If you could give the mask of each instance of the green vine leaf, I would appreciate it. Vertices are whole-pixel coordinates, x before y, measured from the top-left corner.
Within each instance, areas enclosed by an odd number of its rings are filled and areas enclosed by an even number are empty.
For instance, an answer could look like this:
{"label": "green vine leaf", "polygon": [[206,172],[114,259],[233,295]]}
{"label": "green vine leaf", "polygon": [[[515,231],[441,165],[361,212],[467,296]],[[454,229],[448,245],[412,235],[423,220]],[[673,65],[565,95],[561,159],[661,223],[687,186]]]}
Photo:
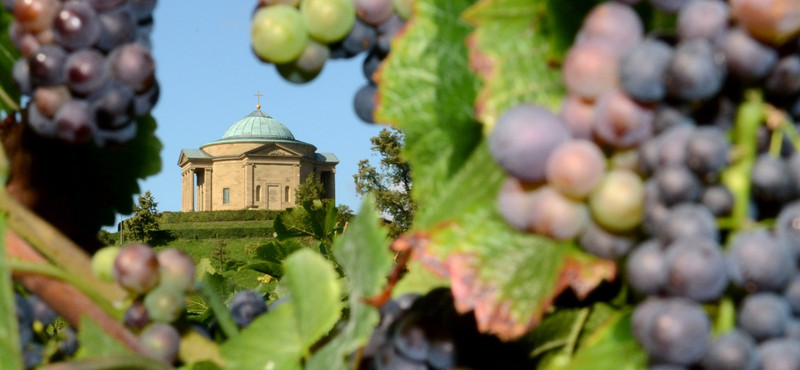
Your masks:
{"label": "green vine leaf", "polygon": [[302,249],[289,256],[284,263],[285,274],[289,279],[289,286],[294,305],[297,324],[296,328],[303,347],[308,348],[329,331],[339,319],[342,309],[342,305],[340,301],[341,287],[338,281],[338,276],[330,262],[318,253],[308,249]]}
{"label": "green vine leaf", "polygon": [[274,310],[260,316],[233,338],[222,344],[221,351],[227,369],[301,369],[300,361],[307,356],[311,346],[331,330],[341,315],[342,305],[340,299],[341,287],[332,263],[318,253],[306,248],[298,251],[289,256],[284,263],[285,274],[284,279],[291,293],[291,300],[279,306]]}
{"label": "green vine leaf", "polygon": [[475,122],[472,104],[477,94],[479,82],[469,69],[465,39],[472,28],[458,16],[474,2],[470,0],[418,0],[415,4],[415,16],[408,23],[403,34],[394,40],[391,54],[384,62],[379,73],[379,98],[375,115],[378,122],[388,123],[403,130],[405,134],[406,145],[403,155],[413,169],[413,185],[412,193],[420,208],[427,207],[426,202],[440,194],[440,186],[459,170],[481,138],[480,125]]}
{"label": "green vine leaf", "polygon": [[132,354],[127,348],[106,334],[103,329],[99,326],[89,317],[84,315],[81,319],[80,331],[78,333],[78,339],[80,347],[75,357],[79,359],[100,356]]}
{"label": "green vine leaf", "polygon": [[[564,90],[559,70],[550,66],[551,61],[547,56],[558,55],[562,44],[551,46],[551,38],[548,32],[548,14],[545,0],[482,0],[466,11],[463,17],[475,26],[475,30],[469,37],[468,41],[470,65],[484,83],[475,103],[476,116],[485,126],[485,132],[489,132],[503,111],[515,105],[525,102],[534,103],[552,108],[558,108]],[[558,7],[562,7],[568,3],[572,6],[576,1],[558,2]],[[569,26],[559,24],[557,29],[565,29]],[[558,31],[552,35],[562,35]]]}
{"label": "green vine leaf", "polygon": [[299,242],[290,239],[281,241],[272,241],[264,245],[258,247],[254,252],[254,258],[246,264],[238,269],[248,269],[257,271],[261,273],[267,274],[275,278],[280,279],[283,275],[282,263],[290,254],[304,247]]}
{"label": "green vine leaf", "polygon": [[364,201],[358,215],[353,221],[344,235],[336,240],[334,247],[334,256],[345,272],[348,279],[350,289],[349,302],[350,312],[347,322],[337,336],[311,357],[306,367],[307,370],[347,370],[347,365],[344,358],[366,343],[379,319],[378,311],[364,302],[365,299],[378,294],[386,283],[385,274],[392,266],[392,256],[388,248],[387,231],[379,226],[380,218],[375,210],[372,198],[368,197]]}

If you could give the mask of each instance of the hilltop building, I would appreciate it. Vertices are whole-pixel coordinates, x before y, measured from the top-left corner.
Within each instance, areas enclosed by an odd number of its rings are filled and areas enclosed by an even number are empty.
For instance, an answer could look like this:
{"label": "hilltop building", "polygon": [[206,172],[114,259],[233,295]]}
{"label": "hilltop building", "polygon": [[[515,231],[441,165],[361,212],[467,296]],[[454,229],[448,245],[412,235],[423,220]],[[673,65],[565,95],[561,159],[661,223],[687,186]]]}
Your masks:
{"label": "hilltop building", "polygon": [[335,168],[339,161],[333,153],[317,153],[314,145],[296,139],[286,126],[263,112],[259,103],[257,109],[232,125],[220,139],[203,145],[198,149],[182,149],[177,164],[181,168],[182,180],[182,212],[200,211],[248,209],[281,210],[295,206],[294,198],[297,187],[309,176],[318,176],[325,189],[325,198],[335,199]]}

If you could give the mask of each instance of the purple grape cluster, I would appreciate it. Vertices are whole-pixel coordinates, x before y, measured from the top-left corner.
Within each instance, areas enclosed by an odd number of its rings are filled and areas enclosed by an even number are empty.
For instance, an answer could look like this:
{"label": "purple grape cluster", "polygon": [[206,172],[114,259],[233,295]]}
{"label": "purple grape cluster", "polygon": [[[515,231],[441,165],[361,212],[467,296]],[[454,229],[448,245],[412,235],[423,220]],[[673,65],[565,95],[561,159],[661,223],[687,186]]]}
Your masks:
{"label": "purple grape cluster", "polygon": [[[46,356],[73,356],[78,348],[77,338],[74,330],[70,326],[62,327],[54,324],[58,316],[54,310],[37,295],[32,294],[25,297],[18,293],[14,294],[15,309],[21,349],[25,369],[32,369],[40,365]],[[58,346],[51,349],[46,349],[51,341]]]}
{"label": "purple grape cluster", "polygon": [[152,26],[152,13],[157,0],[69,0],[8,0],[3,5],[16,16],[9,29],[10,38],[23,57],[13,65],[13,77],[21,93],[30,98],[25,109],[27,123],[39,135],[78,144],[92,141],[99,146],[126,143],[135,137],[137,129],[135,118],[149,114],[159,98],[159,89],[155,74],[155,63],[150,50],[149,32]]}
{"label": "purple grape cluster", "polygon": [[[800,279],[797,273],[800,250],[800,158],[792,139],[798,129],[792,121],[800,118],[800,21],[775,10],[788,5],[788,1],[651,0],[647,5],[676,16],[675,32],[645,34],[643,23],[629,1],[603,2],[589,12],[562,64],[567,95],[558,114],[536,105],[524,104],[508,109],[497,121],[489,138],[490,153],[510,176],[498,195],[498,212],[514,228],[564,241],[574,241],[592,255],[621,261],[630,288],[647,299],[637,307],[633,320],[634,335],[650,355],[653,368],[756,369],[800,368],[800,341],[797,337]],[[742,158],[730,142],[739,105],[750,90],[759,90],[772,111],[756,135],[746,138],[757,151]],[[738,304],[737,330],[711,341],[711,322],[701,303],[715,303],[728,291]],[[748,199],[737,199],[723,181],[726,169],[749,160]],[[718,219],[732,219],[746,207],[748,222],[775,221],[775,228],[719,229]]]}
{"label": "purple grape cluster", "polygon": [[389,301],[380,307],[380,323],[374,330],[368,343],[364,348],[361,354],[360,370],[391,370],[408,369],[431,370],[458,369],[529,369],[531,366],[523,349],[512,344],[500,342],[496,337],[479,333],[472,314],[461,315],[455,310],[452,296],[449,289],[435,289],[424,296],[412,295],[405,295]]}
{"label": "purple grape cluster", "polygon": [[[361,68],[368,82],[356,92],[353,103],[356,114],[363,122],[374,123],[373,116],[376,102],[377,82],[373,76],[391,50],[391,41],[411,15],[411,0],[311,0],[307,1],[291,0],[260,0],[254,16],[252,36],[254,54],[262,61],[275,64],[278,72],[287,81],[299,84],[310,82],[319,75],[328,59],[347,59],[366,54]],[[282,28],[279,33],[277,26]]]}
{"label": "purple grape cluster", "polygon": [[149,246],[142,244],[131,244],[120,248],[108,246],[93,255],[93,271],[99,278],[110,277],[131,294],[133,301],[124,314],[125,325],[138,332],[143,343],[159,358],[170,363],[174,361],[177,355],[180,342],[180,333],[170,324],[176,322],[185,310],[185,297],[194,287],[195,264],[186,253],[174,248],[167,248],[157,253]]}

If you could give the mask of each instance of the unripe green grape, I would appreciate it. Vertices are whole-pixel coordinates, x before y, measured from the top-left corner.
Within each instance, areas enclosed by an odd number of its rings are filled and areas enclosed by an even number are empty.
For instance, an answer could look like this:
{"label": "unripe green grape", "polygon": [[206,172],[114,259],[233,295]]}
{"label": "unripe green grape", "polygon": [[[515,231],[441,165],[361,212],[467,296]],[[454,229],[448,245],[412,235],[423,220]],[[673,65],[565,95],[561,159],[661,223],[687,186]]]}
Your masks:
{"label": "unripe green grape", "polygon": [[402,19],[407,20],[412,17],[413,11],[413,5],[415,0],[392,0],[394,9],[395,11]]}
{"label": "unripe green grape", "polygon": [[330,43],[338,41],[345,37],[353,26],[356,17],[355,6],[352,0],[303,0],[300,5],[300,11],[304,23],[309,35],[313,38],[324,43]]}
{"label": "unripe green grape", "polygon": [[303,19],[297,9],[287,5],[280,4],[259,9],[254,16],[251,31],[251,37],[254,52],[263,60],[275,63],[286,63],[297,59],[303,51],[308,41],[308,34],[303,24]]}
{"label": "unripe green grape", "polygon": [[114,246],[99,249],[92,257],[91,265],[93,274],[100,280],[108,282],[114,282],[114,262],[121,248]]}
{"label": "unripe green grape", "polygon": [[590,195],[589,204],[593,218],[601,226],[613,232],[623,232],[632,230],[641,224],[644,211],[644,185],[641,179],[633,172],[626,170],[611,170]]}
{"label": "unripe green grape", "polygon": [[160,284],[166,286],[173,288],[178,291],[189,291],[193,286],[195,271],[195,266],[193,260],[186,253],[174,248],[168,248],[158,253],[157,257],[159,262]]}
{"label": "unripe green grape", "polygon": [[165,322],[167,323],[175,321],[181,314],[185,306],[185,297],[184,293],[168,286],[160,285],[145,295],[144,304],[152,320],[158,322]]}

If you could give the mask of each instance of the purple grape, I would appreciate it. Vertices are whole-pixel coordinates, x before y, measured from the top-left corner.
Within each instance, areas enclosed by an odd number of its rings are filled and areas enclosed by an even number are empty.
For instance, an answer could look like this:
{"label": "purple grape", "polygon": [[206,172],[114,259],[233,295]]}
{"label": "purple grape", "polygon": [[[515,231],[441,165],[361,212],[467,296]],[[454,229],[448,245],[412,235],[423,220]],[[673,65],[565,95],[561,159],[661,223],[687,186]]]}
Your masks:
{"label": "purple grape", "polygon": [[686,202],[693,202],[701,195],[702,187],[697,177],[684,166],[668,166],[657,171],[655,175],[656,184],[657,184],[661,202],[668,206]]}
{"label": "purple grape", "polygon": [[666,70],[673,53],[672,48],[664,42],[656,39],[648,39],[629,50],[620,61],[619,68],[620,84],[625,93],[635,100],[644,103],[658,102],[666,96],[666,88],[664,84]]}
{"label": "purple grape", "polygon": [[141,329],[145,327],[150,321],[150,317],[146,306],[140,301],[134,301],[128,308],[125,312],[124,317],[124,321],[127,326],[133,329]]}
{"label": "purple grape", "polygon": [[655,239],[651,239],[637,246],[630,254],[627,261],[626,270],[627,280],[630,286],[636,291],[642,294],[650,295],[654,295],[662,290],[667,281],[667,267],[663,250],[659,242]]}
{"label": "purple grape", "polygon": [[705,370],[758,370],[760,359],[754,339],[747,333],[738,329],[734,329],[716,339],[711,345],[708,352],[702,361],[702,368]]}
{"label": "purple grape", "polygon": [[730,245],[727,252],[729,275],[732,283],[750,292],[771,291],[782,291],[796,272],[794,253],[784,240],[775,237],[765,230],[742,232],[736,237]]}
{"label": "purple grape", "polygon": [[109,58],[112,74],[115,78],[122,82],[132,89],[136,93],[141,93],[149,89],[155,81],[155,63],[153,58],[148,49],[141,45],[136,43],[128,44],[116,49],[110,54]]}
{"label": "purple grape", "polygon": [[113,80],[99,91],[89,97],[89,100],[94,118],[99,128],[106,129],[116,129],[127,125],[131,122],[134,106],[134,93],[128,86]]}
{"label": "purple grape", "polygon": [[745,82],[751,82],[763,79],[771,71],[778,60],[778,53],[773,49],[755,40],[742,29],[735,28],[728,31],[722,44],[722,49],[726,58],[726,64],[730,74],[735,77]]}
{"label": "purple grape", "polygon": [[779,96],[789,96],[800,92],[800,55],[792,54],[780,59],[767,77],[764,83],[764,90],[769,94]]}
{"label": "purple grape", "polygon": [[[651,356],[668,363],[680,365],[690,365],[699,361],[707,352],[709,345],[709,338],[711,326],[708,316],[699,304],[688,300],[677,298],[655,301],[650,313],[639,319],[644,323],[634,326],[634,333],[639,341]],[[634,320],[638,319],[635,312]]]}
{"label": "purple grape", "polygon": [[78,99],[73,99],[63,104],[56,114],[54,118],[57,130],[57,137],[69,143],[73,143],[78,144],[88,142],[91,138],[96,128],[96,125],[93,119],[89,105],[86,101]]}
{"label": "purple grape", "polygon": [[604,2],[595,6],[586,17],[576,38],[576,44],[583,43],[593,40],[600,40],[608,43],[612,50],[621,55],[642,40],[644,27],[641,20],[634,10],[629,6],[617,3],[609,2]]}
{"label": "purple grape", "polygon": [[377,86],[373,84],[369,83],[359,88],[354,97],[354,109],[358,117],[363,121],[369,123],[375,123],[374,118],[374,113],[377,102],[376,103],[377,95]]}
{"label": "purple grape", "polygon": [[103,55],[98,52],[91,49],[83,49],[72,53],[66,58],[65,69],[67,83],[71,91],[75,94],[81,96],[86,96],[98,90],[106,84],[110,79],[110,75],[108,66]]}
{"label": "purple grape", "polygon": [[356,54],[369,50],[377,41],[377,33],[376,29],[362,22],[357,18],[351,30],[341,42],[341,46],[349,53]]}
{"label": "purple grape", "polygon": [[180,335],[175,328],[167,324],[157,323],[146,328],[140,335],[140,339],[143,345],[149,349],[156,357],[168,363],[172,363],[176,359],[180,345]]}
{"label": "purple grape", "polygon": [[160,94],[160,88],[158,83],[156,81],[150,89],[141,94],[137,94],[134,98],[134,115],[137,117],[144,116],[150,113],[155,105],[158,101]]}
{"label": "purple grape", "polygon": [[575,201],[566,197],[548,185],[535,190],[531,195],[530,202],[531,211],[530,216],[530,229],[539,234],[547,236],[557,240],[568,240],[573,239],[580,235],[589,224],[589,212],[585,203]]}
{"label": "purple grape", "polygon": [[652,136],[654,115],[653,110],[634,101],[618,89],[613,89],[604,95],[598,102],[596,106],[594,132],[597,138],[604,143],[617,148],[629,148],[641,144]]}
{"label": "purple grape", "polygon": [[679,238],[696,236],[711,239],[715,241],[719,239],[719,234],[714,216],[706,207],[698,204],[690,203],[681,203],[671,208],[668,214],[665,218],[658,226],[658,238],[664,245],[668,245]]}
{"label": "purple grape", "polygon": [[778,295],[773,293],[757,293],[746,296],[740,305],[737,315],[737,326],[749,334],[757,341],[761,341],[782,336],[791,317],[790,309],[788,304],[785,299]]}
{"label": "purple grape", "polygon": [[530,229],[531,215],[532,209],[530,199],[530,193],[525,190],[522,183],[518,180],[514,178],[507,178],[500,189],[498,196],[497,206],[501,215],[510,225],[519,230],[524,231]]}
{"label": "purple grape", "polygon": [[136,40],[137,32],[136,22],[132,13],[128,8],[120,8],[112,11],[101,13],[98,17],[101,30],[99,38],[96,44],[97,49],[105,52],[109,52],[119,46]]}
{"label": "purple grape", "polygon": [[33,92],[33,89],[30,77],[30,71],[28,63],[25,59],[18,59],[14,64],[12,70],[12,76],[21,94],[30,96]]}
{"label": "purple grape", "polygon": [[724,59],[718,58],[713,47],[706,39],[695,39],[680,42],[676,47],[674,54],[667,70],[666,83],[668,95],[684,101],[693,101],[711,98],[721,90],[726,74],[724,66]]}
{"label": "purple grape", "polygon": [[61,84],[65,82],[64,67],[67,57],[67,53],[61,47],[50,45],[44,45],[39,49],[27,58],[30,76],[30,81],[33,86],[45,86]]}
{"label": "purple grape", "polygon": [[230,309],[232,316],[237,325],[241,328],[249,326],[252,321],[262,314],[267,312],[267,308],[264,297],[256,291],[252,290],[243,290],[238,292],[231,302]]}
{"label": "purple grape", "polygon": [[581,236],[579,241],[582,249],[592,254],[602,258],[615,260],[624,256],[630,251],[635,241],[633,237],[629,235],[620,235],[609,232],[596,224],[590,222],[588,226]]}
{"label": "purple grape", "polygon": [[99,39],[101,31],[101,26],[96,12],[92,6],[83,1],[66,1],[54,20],[53,27],[55,39],[58,44],[68,50],[75,50],[91,46]]}
{"label": "purple grape", "polygon": [[613,45],[606,41],[600,40],[588,40],[573,46],[567,53],[562,67],[564,83],[567,89],[568,93],[576,95],[588,101],[595,101],[612,89],[618,84],[618,62],[621,55],[613,49]]}
{"label": "purple grape", "polygon": [[728,189],[727,187],[720,185],[706,187],[700,199],[700,203],[707,207],[715,217],[726,217],[731,215],[735,201],[732,193]]}
{"label": "purple grape", "polygon": [[114,276],[117,282],[124,288],[132,293],[139,294],[146,292],[155,287],[159,280],[158,261],[156,254],[149,246],[142,244],[132,244],[121,248],[114,264]]}
{"label": "purple grape", "polygon": [[725,2],[714,0],[698,0],[690,2],[679,10],[676,29],[679,36],[682,40],[687,40],[701,38],[713,43],[717,43],[723,36],[727,28],[730,15],[730,10],[728,6]]}
{"label": "purple grape", "polygon": [[678,239],[669,245],[665,251],[665,261],[668,273],[668,278],[665,286],[666,290],[670,295],[686,297],[698,302],[707,302],[715,300],[721,297],[728,283],[724,258],[720,247],[715,241],[705,238],[689,237]]}
{"label": "purple grape", "polygon": [[782,338],[767,341],[761,344],[758,350],[760,355],[761,363],[760,370],[781,370],[796,369],[800,368],[800,342],[790,339]]}
{"label": "purple grape", "polygon": [[354,2],[358,19],[372,26],[376,26],[388,20],[393,14],[393,6],[391,0],[353,0]]}
{"label": "purple grape", "polygon": [[525,182],[539,182],[544,180],[545,176],[547,160],[555,149],[569,139],[570,135],[559,119],[547,109],[539,106],[524,104],[508,109],[498,120],[489,138],[489,146],[494,159],[511,175]]}

